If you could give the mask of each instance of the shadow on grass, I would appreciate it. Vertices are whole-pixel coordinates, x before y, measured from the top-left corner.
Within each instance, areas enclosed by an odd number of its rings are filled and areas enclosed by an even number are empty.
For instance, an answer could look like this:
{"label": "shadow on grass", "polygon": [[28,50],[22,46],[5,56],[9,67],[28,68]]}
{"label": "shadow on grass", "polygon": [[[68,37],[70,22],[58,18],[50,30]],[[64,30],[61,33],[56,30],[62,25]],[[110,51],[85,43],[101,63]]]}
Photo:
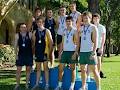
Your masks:
{"label": "shadow on grass", "polygon": [[[13,84],[17,81],[14,81],[15,79],[16,74],[16,70],[0,70],[0,90],[14,90],[15,84]],[[23,83],[21,83],[20,88],[19,90],[27,90],[25,88],[25,84]],[[25,77],[26,75],[25,76],[25,71],[22,71],[22,73],[21,77]],[[53,90],[55,89],[51,89],[51,88],[48,90]],[[41,90],[45,90],[43,89],[38,89]],[[26,81],[24,80],[26,79],[22,80],[22,81]],[[11,80],[12,77],[13,80]],[[28,89],[31,90],[31,89],[32,88]]]}
{"label": "shadow on grass", "polygon": [[[11,84],[13,85],[0,85],[0,90],[14,90],[15,84]],[[32,90],[32,88],[26,89],[25,88],[25,84],[21,84],[20,87],[20,89],[18,90]],[[35,89],[38,90],[45,90],[43,89]],[[51,88],[50,88],[49,90],[55,90]]]}
{"label": "shadow on grass", "polygon": [[[16,74],[16,70],[0,70],[0,78],[4,79],[9,78],[15,78]],[[25,71],[22,71],[22,73],[21,77],[25,77]]]}
{"label": "shadow on grass", "polygon": [[[5,85],[0,85],[0,90],[14,90],[15,84],[9,85],[7,85],[3,84]],[[20,88],[20,90],[25,90],[23,83]]]}
{"label": "shadow on grass", "polygon": [[110,61],[112,60],[108,61],[110,60],[106,61],[103,61],[103,63],[115,63],[119,62],[120,64],[120,60],[118,61],[119,60],[115,61],[117,60]]}

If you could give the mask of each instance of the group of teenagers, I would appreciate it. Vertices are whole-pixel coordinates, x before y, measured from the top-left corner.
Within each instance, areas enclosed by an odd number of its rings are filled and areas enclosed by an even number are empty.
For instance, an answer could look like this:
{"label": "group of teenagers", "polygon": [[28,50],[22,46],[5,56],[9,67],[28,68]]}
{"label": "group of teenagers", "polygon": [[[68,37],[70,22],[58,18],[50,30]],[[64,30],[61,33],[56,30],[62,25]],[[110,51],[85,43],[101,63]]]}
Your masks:
{"label": "group of teenagers", "polygon": [[98,13],[92,14],[90,12],[86,11],[81,14],[81,13],[76,10],[76,3],[72,2],[69,7],[71,12],[70,15],[66,15],[66,8],[62,5],[59,9],[59,15],[57,19],[54,18],[52,9],[47,9],[46,12],[46,17],[43,17],[40,8],[36,8],[34,17],[31,19],[30,23],[26,25],[25,23],[19,23],[17,26],[19,30],[19,31],[15,36],[15,41],[16,61],[17,70],[16,73],[16,79],[17,85],[16,83],[15,90],[17,90],[20,86],[20,81],[22,66],[26,65],[26,86],[25,84],[26,89],[29,89],[29,79],[33,64],[34,58],[35,60],[36,64],[36,83],[32,90],[36,90],[36,88],[39,88],[39,83],[41,72],[41,66],[43,65],[45,76],[45,80],[46,84],[45,86],[45,90],[49,90],[49,71],[48,62],[50,62],[51,66],[54,66],[54,50],[56,46],[58,50],[59,67],[58,86],[54,89],[57,90],[62,90],[62,82],[63,70],[66,64],[69,66],[72,72],[72,77],[71,84],[69,90],[74,90],[75,81],[76,75],[76,66],[77,64],[80,68],[81,72],[82,86],[79,90],[87,90],[86,83],[87,78],[91,71],[94,75],[94,78],[96,82],[97,90],[101,90],[100,80],[101,60],[104,48],[105,39],[106,33],[105,27],[99,23],[100,21],[100,16]]}

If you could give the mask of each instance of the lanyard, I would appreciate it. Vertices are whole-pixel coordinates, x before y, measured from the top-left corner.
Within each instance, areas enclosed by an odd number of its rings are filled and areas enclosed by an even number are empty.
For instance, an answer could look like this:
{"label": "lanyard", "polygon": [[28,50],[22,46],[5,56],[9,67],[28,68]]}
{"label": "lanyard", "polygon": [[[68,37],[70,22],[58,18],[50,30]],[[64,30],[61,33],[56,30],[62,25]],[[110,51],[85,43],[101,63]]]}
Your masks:
{"label": "lanyard", "polygon": [[67,38],[66,36],[67,40],[66,38],[66,43],[69,43],[69,40],[68,39],[70,34],[72,30],[68,31],[66,29]]}
{"label": "lanyard", "polygon": [[41,41],[41,37],[44,36],[44,32],[39,30],[38,33],[40,39]]}
{"label": "lanyard", "polygon": [[65,17],[61,17],[60,15],[60,20],[63,26],[65,19]]}
{"label": "lanyard", "polygon": [[26,39],[26,33],[21,33],[23,43],[25,43]]}
{"label": "lanyard", "polygon": [[23,43],[25,43],[26,37],[24,36],[22,36]]}
{"label": "lanyard", "polygon": [[72,30],[68,31],[69,30],[66,30],[67,38],[68,39],[70,34]]}
{"label": "lanyard", "polygon": [[[84,29],[83,30],[85,36],[88,30],[90,25],[87,26],[87,27],[84,25]],[[86,28],[85,30],[85,26]]]}
{"label": "lanyard", "polygon": [[72,12],[72,15],[71,15],[73,19],[74,19],[74,18],[76,14],[76,10],[73,14]]}
{"label": "lanyard", "polygon": [[47,20],[49,25],[50,27],[52,24],[52,20],[54,19],[49,19]]}

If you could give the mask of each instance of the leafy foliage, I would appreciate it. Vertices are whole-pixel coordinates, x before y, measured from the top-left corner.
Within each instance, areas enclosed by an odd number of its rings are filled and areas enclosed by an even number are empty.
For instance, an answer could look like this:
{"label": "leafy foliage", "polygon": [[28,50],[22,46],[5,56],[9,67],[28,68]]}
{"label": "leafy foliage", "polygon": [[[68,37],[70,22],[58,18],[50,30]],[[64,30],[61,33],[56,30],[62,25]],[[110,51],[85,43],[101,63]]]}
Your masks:
{"label": "leafy foliage", "polygon": [[2,60],[2,62],[13,62],[11,63],[15,62],[15,52],[13,47],[9,45],[2,45],[4,44],[0,45],[0,60]]}

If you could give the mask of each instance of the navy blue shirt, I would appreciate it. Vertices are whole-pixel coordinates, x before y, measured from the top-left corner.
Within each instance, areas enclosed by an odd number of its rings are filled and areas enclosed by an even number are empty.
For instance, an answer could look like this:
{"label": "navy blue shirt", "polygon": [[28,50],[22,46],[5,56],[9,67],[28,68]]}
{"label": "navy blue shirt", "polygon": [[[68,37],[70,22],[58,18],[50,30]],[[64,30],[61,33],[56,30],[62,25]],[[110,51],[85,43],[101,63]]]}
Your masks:
{"label": "navy blue shirt", "polygon": [[35,55],[38,59],[40,56],[41,55],[45,53],[46,43],[45,39],[46,33],[46,29],[42,31],[41,31],[38,29],[37,28],[35,35],[36,39],[35,44]]}
{"label": "navy blue shirt", "polygon": [[19,32],[19,37],[18,42],[19,50],[18,55],[21,55],[25,57],[30,56],[32,56],[32,50],[31,39],[29,37],[29,33],[27,32],[25,37],[23,38],[21,34]]}
{"label": "navy blue shirt", "polygon": [[56,24],[54,18],[50,19],[46,18],[45,21],[45,28],[49,29],[51,33],[54,44],[55,42],[55,26]]}

